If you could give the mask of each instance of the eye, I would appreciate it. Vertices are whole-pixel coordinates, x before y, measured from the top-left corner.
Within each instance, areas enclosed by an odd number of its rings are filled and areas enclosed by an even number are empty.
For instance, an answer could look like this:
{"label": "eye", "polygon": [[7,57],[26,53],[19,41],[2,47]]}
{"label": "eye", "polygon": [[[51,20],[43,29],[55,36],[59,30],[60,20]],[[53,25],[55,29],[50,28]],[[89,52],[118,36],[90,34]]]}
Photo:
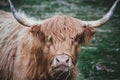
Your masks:
{"label": "eye", "polygon": [[77,36],[76,34],[75,41],[76,42],[79,44],[82,43],[84,38],[83,39],[83,35],[78,34]]}
{"label": "eye", "polygon": [[52,36],[48,36],[48,37],[47,41],[50,42],[52,42]]}
{"label": "eye", "polygon": [[78,41],[73,40],[72,39],[71,44],[77,46],[79,44]]}
{"label": "eye", "polygon": [[52,40],[53,41],[51,36],[49,36],[47,40],[47,46],[50,46],[52,44]]}
{"label": "eye", "polygon": [[71,38],[71,44],[76,46],[79,45],[79,42],[77,38],[79,37],[75,36],[77,37],[73,38],[71,36],[70,40]]}

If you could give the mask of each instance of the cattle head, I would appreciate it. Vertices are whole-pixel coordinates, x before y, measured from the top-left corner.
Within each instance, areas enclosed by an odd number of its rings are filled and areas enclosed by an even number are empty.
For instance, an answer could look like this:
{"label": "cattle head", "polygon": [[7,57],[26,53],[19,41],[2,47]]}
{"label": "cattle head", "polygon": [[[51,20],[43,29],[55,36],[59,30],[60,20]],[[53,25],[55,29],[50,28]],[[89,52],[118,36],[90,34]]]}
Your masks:
{"label": "cattle head", "polygon": [[55,16],[49,19],[43,20],[45,21],[41,24],[30,27],[30,30],[34,37],[35,35],[33,34],[40,35],[39,33],[43,33],[44,37],[42,39],[41,37],[43,36],[40,36],[41,39],[39,40],[44,41],[44,45],[43,54],[45,54],[47,60],[48,72],[49,73],[53,76],[56,76],[57,78],[58,74],[63,73],[65,73],[60,76],[64,76],[64,77],[68,75],[68,72],[71,75],[70,73],[74,73],[75,75],[76,71],[75,69],[77,61],[79,52],[80,50],[80,44],[87,43],[92,37],[95,31],[94,28],[86,27],[87,28],[82,27],[82,25],[80,21],[74,18],[67,16],[61,16],[57,15],[59,16]]}
{"label": "cattle head", "polygon": [[45,20],[44,19],[42,23],[37,22],[33,23],[30,23],[29,20],[24,19],[24,18],[19,15],[18,14],[15,9],[10,0],[9,1],[10,5],[13,15],[18,22],[23,25],[30,28],[30,31],[32,35],[38,37],[41,42],[44,43],[43,49],[42,51],[44,55],[45,53],[46,58],[45,58],[47,63],[43,63],[46,64],[47,64],[48,69],[48,73],[49,73],[53,76],[58,76],[59,73],[59,76],[65,76],[69,77],[72,74],[76,75],[74,74],[76,73],[75,69],[78,57],[78,56],[80,49],[80,45],[82,44],[86,44],[92,37],[95,32],[95,29],[100,26],[106,23],[112,15],[116,5],[117,4],[119,0],[116,0],[116,1],[108,13],[102,18],[98,20],[94,21],[84,21],[67,16],[55,16],[51,18]]}

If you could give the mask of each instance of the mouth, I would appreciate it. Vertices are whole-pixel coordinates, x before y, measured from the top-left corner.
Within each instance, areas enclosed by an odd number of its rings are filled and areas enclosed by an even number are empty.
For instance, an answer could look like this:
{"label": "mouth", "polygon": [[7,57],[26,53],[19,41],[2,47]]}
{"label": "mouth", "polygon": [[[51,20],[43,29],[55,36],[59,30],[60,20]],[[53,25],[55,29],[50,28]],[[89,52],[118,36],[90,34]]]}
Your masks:
{"label": "mouth", "polygon": [[54,69],[55,71],[53,74],[54,79],[57,80],[69,80],[70,75],[71,73],[71,69],[70,71],[69,67],[61,66],[62,67],[57,67]]}
{"label": "mouth", "polygon": [[56,66],[51,66],[51,67],[49,71],[49,73],[50,73],[52,78],[55,80],[69,80],[70,79],[71,71],[72,73],[72,68],[66,65],[60,65]]}
{"label": "mouth", "polygon": [[56,71],[61,71],[66,72],[70,71],[70,68],[68,66],[64,65],[60,65],[54,68]]}
{"label": "mouth", "polygon": [[51,72],[55,72],[53,73],[56,74],[63,72],[61,73],[66,73],[70,71],[71,71],[70,67],[65,65],[61,65],[54,67],[52,65],[51,69]]}

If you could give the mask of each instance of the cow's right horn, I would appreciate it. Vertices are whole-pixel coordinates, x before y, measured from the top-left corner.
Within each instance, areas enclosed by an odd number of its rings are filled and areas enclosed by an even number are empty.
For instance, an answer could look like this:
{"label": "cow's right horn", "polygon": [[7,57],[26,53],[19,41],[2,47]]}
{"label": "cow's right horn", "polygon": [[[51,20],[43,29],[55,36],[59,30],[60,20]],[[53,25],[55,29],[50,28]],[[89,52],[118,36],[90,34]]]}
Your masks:
{"label": "cow's right horn", "polygon": [[31,21],[27,19],[22,17],[18,14],[11,1],[9,0],[8,1],[10,5],[10,8],[13,15],[18,22],[23,25],[29,27],[36,25],[38,23],[33,22],[35,21],[31,22],[29,22]]}
{"label": "cow's right horn", "polygon": [[94,21],[82,21],[83,26],[87,26],[96,28],[99,27],[107,22],[111,17],[112,16],[116,6],[119,1],[120,0],[116,0],[115,2],[107,14],[102,18],[98,20]]}

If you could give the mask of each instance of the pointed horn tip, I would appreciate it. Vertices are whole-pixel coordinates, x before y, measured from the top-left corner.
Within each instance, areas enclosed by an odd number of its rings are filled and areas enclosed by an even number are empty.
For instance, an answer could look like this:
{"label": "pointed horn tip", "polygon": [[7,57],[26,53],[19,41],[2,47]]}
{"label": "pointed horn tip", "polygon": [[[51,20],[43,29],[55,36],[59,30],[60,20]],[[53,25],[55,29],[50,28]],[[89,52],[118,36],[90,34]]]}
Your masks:
{"label": "pointed horn tip", "polygon": [[114,2],[119,3],[120,0],[117,0]]}
{"label": "pointed horn tip", "polygon": [[28,27],[31,27],[31,25],[28,25],[31,23],[28,23],[27,19],[25,22],[25,19],[18,14],[14,6],[11,1],[12,0],[8,0],[10,7],[12,13],[15,19],[21,24]]}
{"label": "pointed horn tip", "polygon": [[120,0],[116,0],[113,5],[110,9],[108,13],[102,18],[98,20],[94,21],[83,21],[83,24],[86,25],[96,28],[97,28],[106,23],[111,17],[112,16],[116,6]]}
{"label": "pointed horn tip", "polygon": [[11,5],[12,4],[11,0],[8,0],[9,4]]}
{"label": "pointed horn tip", "polygon": [[120,1],[120,0],[116,0],[119,1]]}

